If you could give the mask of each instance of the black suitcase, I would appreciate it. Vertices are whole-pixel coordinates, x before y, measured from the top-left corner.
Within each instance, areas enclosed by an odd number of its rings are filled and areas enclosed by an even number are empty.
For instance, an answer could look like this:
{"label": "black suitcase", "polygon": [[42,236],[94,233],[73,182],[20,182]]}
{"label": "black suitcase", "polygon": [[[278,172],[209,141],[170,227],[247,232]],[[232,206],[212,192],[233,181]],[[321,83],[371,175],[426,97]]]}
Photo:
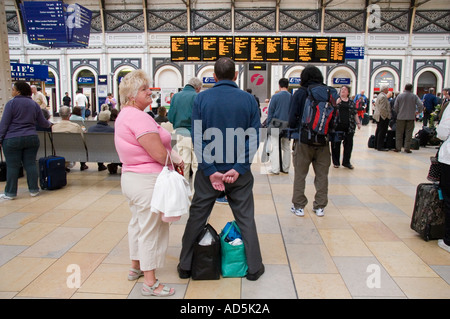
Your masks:
{"label": "black suitcase", "polygon": [[444,209],[444,204],[442,199],[440,199],[439,192],[439,185],[432,183],[422,183],[417,186],[416,195],[413,213],[410,227],[418,233],[426,241],[433,239],[441,239],[444,235],[445,220]]}
{"label": "black suitcase", "polygon": [[364,115],[362,121],[362,125],[368,125],[370,121],[370,117],[368,113],[364,113]]}
{"label": "black suitcase", "polygon": [[368,148],[375,148],[375,135],[371,135],[368,140]]}
{"label": "black suitcase", "polygon": [[396,147],[396,131],[394,130],[388,130],[386,135],[385,142],[385,148],[390,149],[395,149]]}
{"label": "black suitcase", "polygon": [[67,183],[67,174],[65,168],[65,157],[55,156],[51,156],[45,157],[39,159],[39,167],[40,185],[41,189],[45,189],[50,190],[58,189],[64,187]]}

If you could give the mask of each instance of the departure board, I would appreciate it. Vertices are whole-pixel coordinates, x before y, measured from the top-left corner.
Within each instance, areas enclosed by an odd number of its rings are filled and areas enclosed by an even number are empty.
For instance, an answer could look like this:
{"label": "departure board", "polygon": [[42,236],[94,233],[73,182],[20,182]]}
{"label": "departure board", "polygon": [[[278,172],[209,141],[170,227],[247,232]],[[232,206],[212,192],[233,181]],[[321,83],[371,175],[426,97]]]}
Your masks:
{"label": "departure board", "polygon": [[218,52],[218,57],[227,57],[233,59],[234,45],[234,38],[233,36],[229,36],[227,37],[219,37],[218,40],[219,51]]}
{"label": "departure board", "polygon": [[269,62],[280,62],[281,60],[281,37],[267,37],[266,40],[266,45],[265,49],[266,55],[266,61]]}
{"label": "departure board", "polygon": [[266,38],[263,36],[259,37],[251,37],[250,40],[250,61],[255,62],[263,62],[265,61],[266,51],[266,45],[265,47],[266,42]]}
{"label": "departure board", "polygon": [[329,62],[329,38],[323,37],[318,37],[314,39],[314,58],[313,62],[325,62],[323,63]]}
{"label": "departure board", "polygon": [[202,45],[201,47],[202,42],[202,38],[198,36],[196,37],[188,37],[190,36],[186,37],[186,53],[187,51],[186,60],[189,61],[201,61],[201,57]]}
{"label": "departure board", "polygon": [[314,59],[314,38],[312,37],[299,37],[298,40],[298,62],[315,62]]}
{"label": "departure board", "polygon": [[247,62],[249,61],[250,49],[250,38],[248,37],[234,37],[234,60],[236,61],[243,62]]}
{"label": "departure board", "polygon": [[329,62],[334,63],[344,63],[345,61],[345,57],[346,39],[345,37],[341,37],[335,38],[331,37],[333,38],[330,38],[330,45],[329,43],[330,48],[329,50],[330,54],[329,58]]}
{"label": "departure board", "polygon": [[299,37],[289,36],[285,37],[279,36],[171,36],[171,61],[180,62],[213,62],[222,57],[227,57],[232,59],[237,62],[257,62],[280,63],[345,63],[346,37]]}
{"label": "departure board", "polygon": [[171,61],[185,61],[186,59],[186,38],[184,37],[176,37],[172,36],[171,39]]}
{"label": "departure board", "polygon": [[298,60],[297,57],[297,46],[298,38],[296,37],[283,37],[282,40],[282,62],[295,62]]}
{"label": "departure board", "polygon": [[204,61],[213,61],[217,60],[218,56],[218,38],[214,36],[205,36],[203,37],[202,38],[202,52],[203,50],[202,59]]}

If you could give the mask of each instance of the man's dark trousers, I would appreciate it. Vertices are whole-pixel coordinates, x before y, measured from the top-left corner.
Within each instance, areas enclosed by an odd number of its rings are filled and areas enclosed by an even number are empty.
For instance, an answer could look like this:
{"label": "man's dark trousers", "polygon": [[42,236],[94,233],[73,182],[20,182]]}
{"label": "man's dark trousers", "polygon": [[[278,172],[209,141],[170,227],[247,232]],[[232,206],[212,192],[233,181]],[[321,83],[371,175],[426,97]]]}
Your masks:
{"label": "man's dark trousers", "polygon": [[[225,183],[225,194],[238,226],[240,228],[247,258],[248,272],[252,274],[258,272],[262,266],[262,260],[254,216],[253,184],[254,180],[252,173],[250,171],[240,176],[234,183],[230,184]],[[182,248],[180,256],[180,267],[184,270],[191,270],[194,243],[206,224],[215,203],[216,198],[220,196],[222,192],[218,191],[213,188],[209,179],[202,170],[198,170],[195,178],[194,185],[195,193],[190,208],[189,217],[182,240]]]}

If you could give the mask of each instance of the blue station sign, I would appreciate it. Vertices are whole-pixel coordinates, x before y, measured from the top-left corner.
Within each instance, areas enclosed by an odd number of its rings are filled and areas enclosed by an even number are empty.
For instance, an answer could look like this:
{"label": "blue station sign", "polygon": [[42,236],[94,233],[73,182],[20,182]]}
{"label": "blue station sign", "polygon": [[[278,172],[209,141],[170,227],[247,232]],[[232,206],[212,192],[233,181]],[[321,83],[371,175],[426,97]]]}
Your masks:
{"label": "blue station sign", "polygon": [[48,69],[47,65],[24,64],[18,63],[10,63],[11,71],[11,76],[12,80],[19,81],[19,80],[28,81],[46,81],[49,76]]}
{"label": "blue station sign", "polygon": [[28,41],[33,44],[41,45],[51,47],[85,47],[89,45],[90,27],[92,16],[92,12],[83,6],[76,4],[72,4],[68,5],[62,2],[56,1],[27,1],[20,4],[23,17],[27,33]]}

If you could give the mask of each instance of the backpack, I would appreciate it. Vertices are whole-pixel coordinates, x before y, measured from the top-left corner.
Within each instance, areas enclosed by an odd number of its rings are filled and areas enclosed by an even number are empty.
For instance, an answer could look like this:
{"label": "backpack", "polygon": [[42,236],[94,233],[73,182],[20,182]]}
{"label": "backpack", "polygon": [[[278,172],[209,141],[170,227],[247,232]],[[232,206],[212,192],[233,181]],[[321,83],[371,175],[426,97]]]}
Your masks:
{"label": "backpack", "polygon": [[358,99],[356,102],[356,110],[359,111],[364,111],[365,109],[365,103],[363,99]]}
{"label": "backpack", "polygon": [[308,96],[306,100],[301,121],[300,130],[300,141],[305,144],[317,146],[325,146],[329,140],[329,134],[334,130],[338,116],[338,111],[336,107],[336,100],[338,96],[336,89],[322,84],[310,86],[307,89]]}

